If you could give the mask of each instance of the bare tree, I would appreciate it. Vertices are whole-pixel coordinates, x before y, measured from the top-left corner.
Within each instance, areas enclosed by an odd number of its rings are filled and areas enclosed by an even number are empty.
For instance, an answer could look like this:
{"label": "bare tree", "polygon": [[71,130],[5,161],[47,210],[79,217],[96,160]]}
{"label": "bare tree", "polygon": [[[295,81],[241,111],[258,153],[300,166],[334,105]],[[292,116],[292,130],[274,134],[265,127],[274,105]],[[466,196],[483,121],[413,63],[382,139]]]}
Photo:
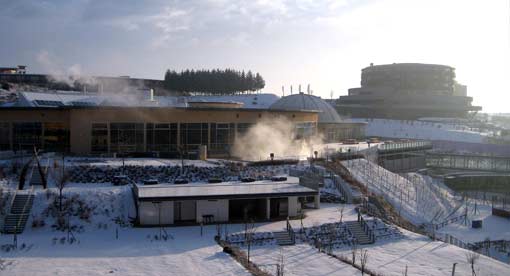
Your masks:
{"label": "bare tree", "polygon": [[361,270],[362,275],[364,275],[365,269],[366,269],[366,265],[368,260],[368,250],[361,250],[360,254],[360,258]]}
{"label": "bare tree", "polygon": [[358,245],[356,241],[355,240],[351,246],[352,262],[354,266],[356,262],[356,257],[358,250]]}
{"label": "bare tree", "polygon": [[340,208],[339,206],[340,219],[340,223],[344,222],[343,221],[344,209],[345,208],[343,204],[342,204]]}
{"label": "bare tree", "polygon": [[63,191],[67,184],[68,184],[70,177],[69,175],[65,170],[63,166],[61,170],[58,170],[58,165],[56,161],[54,164],[54,168],[53,173],[55,181],[55,184],[59,191],[59,211],[62,212],[63,210],[63,204],[62,206],[63,198]]}
{"label": "bare tree", "polygon": [[466,253],[466,259],[469,264],[470,264],[472,272],[472,276],[476,276],[475,267],[475,265],[480,256],[477,252],[472,251],[468,251],[470,252]]}
{"label": "bare tree", "polygon": [[247,223],[247,227],[245,231],[245,239],[247,246],[247,259],[249,263],[250,261],[250,257],[251,245],[253,241],[253,237],[256,231],[255,225],[253,221],[251,221],[248,225]]}
{"label": "bare tree", "polygon": [[276,266],[277,266],[277,276],[284,276],[284,268],[285,262],[284,257],[283,248],[280,248],[280,254],[279,254]]}

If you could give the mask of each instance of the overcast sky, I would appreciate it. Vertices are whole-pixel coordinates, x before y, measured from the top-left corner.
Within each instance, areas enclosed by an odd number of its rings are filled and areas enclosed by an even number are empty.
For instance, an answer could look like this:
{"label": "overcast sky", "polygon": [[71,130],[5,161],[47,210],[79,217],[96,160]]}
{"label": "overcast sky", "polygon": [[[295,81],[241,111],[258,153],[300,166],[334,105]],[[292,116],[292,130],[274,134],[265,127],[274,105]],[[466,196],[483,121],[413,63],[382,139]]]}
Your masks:
{"label": "overcast sky", "polygon": [[414,62],[446,64],[456,68],[458,81],[468,86],[468,94],[487,112],[510,112],[510,0],[477,1],[473,0],[327,0],[323,1],[307,0],[290,1],[274,0],[201,0],[166,1],[112,0],[2,0],[0,12],[0,66],[26,64],[31,73],[58,73],[141,77],[161,79],[166,69],[236,68],[260,72],[266,80],[265,92],[281,94],[281,86],[285,86],[288,95],[290,85],[310,84],[315,94],[328,99],[332,90],[335,98],[346,93],[348,88],[359,86],[361,69],[372,63]]}

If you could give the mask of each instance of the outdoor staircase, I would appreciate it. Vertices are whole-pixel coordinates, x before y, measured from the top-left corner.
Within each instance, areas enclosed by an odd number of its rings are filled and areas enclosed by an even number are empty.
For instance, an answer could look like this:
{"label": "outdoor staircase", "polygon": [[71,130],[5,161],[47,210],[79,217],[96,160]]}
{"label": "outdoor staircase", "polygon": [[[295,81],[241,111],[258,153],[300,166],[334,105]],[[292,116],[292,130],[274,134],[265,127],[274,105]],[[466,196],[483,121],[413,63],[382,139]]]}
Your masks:
{"label": "outdoor staircase", "polygon": [[369,244],[374,243],[363,229],[360,222],[356,221],[347,221],[349,222],[345,222],[346,226],[348,229],[356,239],[357,243],[362,245],[365,244]]}
{"label": "outdoor staircase", "polygon": [[38,185],[43,185],[43,182],[42,177],[37,166],[34,166],[32,176],[31,174],[30,184],[31,186]]}
{"label": "outdoor staircase", "polygon": [[273,232],[274,237],[278,245],[282,246],[293,245],[295,244],[295,242],[290,235],[288,231],[282,231],[278,232]]}
{"label": "outdoor staircase", "polygon": [[34,195],[30,193],[31,194],[16,194],[12,203],[10,211],[5,218],[4,225],[2,230],[4,234],[18,234],[22,233],[25,227],[27,221],[29,217],[32,206],[33,205]]}

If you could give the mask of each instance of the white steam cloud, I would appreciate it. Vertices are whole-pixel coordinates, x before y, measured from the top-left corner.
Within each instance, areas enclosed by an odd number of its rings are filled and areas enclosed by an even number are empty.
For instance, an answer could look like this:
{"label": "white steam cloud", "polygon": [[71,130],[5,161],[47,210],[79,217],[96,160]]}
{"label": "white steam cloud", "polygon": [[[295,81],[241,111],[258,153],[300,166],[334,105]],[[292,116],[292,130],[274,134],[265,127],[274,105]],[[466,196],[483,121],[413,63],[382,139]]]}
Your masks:
{"label": "white steam cloud", "polygon": [[312,146],[318,144],[322,144],[322,139],[319,135],[306,140],[295,140],[296,133],[294,123],[283,117],[277,117],[279,118],[264,119],[260,121],[248,130],[244,135],[236,138],[232,151],[232,155],[244,160],[256,161],[257,160],[266,160],[270,158],[270,153],[274,153],[275,159],[294,158],[301,158],[311,156],[313,151]]}
{"label": "white steam cloud", "polygon": [[72,86],[77,82],[83,84],[87,84],[91,85],[96,84],[96,80],[92,77],[88,77],[83,75],[81,65],[79,64],[75,64],[67,68],[63,66],[58,65],[55,58],[51,56],[49,52],[45,50],[41,50],[37,55],[36,60],[43,68],[47,73],[51,80],[57,82],[65,83]]}

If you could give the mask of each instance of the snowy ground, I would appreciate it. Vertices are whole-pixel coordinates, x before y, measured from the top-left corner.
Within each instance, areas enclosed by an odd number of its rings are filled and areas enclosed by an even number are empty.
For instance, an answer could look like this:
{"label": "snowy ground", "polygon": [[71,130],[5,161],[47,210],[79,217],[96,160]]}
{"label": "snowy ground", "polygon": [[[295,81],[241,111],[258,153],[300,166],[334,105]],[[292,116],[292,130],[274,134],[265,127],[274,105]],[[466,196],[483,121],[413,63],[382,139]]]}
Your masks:
{"label": "snowy ground", "polygon": [[392,204],[403,216],[415,224],[428,223],[432,222],[436,223],[441,222],[447,218],[455,215],[462,203],[450,193],[449,189],[443,184],[433,180],[429,177],[415,174],[400,175],[389,171],[372,162],[362,159],[354,159],[356,160],[344,161],[342,163],[358,181],[367,186],[370,191],[376,194],[384,196],[386,200]]}
{"label": "snowy ground", "polygon": [[[456,275],[471,275],[471,270],[466,260],[466,255],[469,251],[442,242],[432,241],[427,237],[410,232],[404,231],[405,235],[404,239],[383,242],[361,247],[362,248],[368,250],[369,258],[367,264],[368,268],[384,275],[392,276],[393,275],[398,276],[403,275],[406,265],[408,266],[408,275],[443,275],[447,276],[452,274],[451,273],[453,263],[457,263],[456,271]],[[481,256],[476,265],[477,275],[510,275],[510,265],[495,260],[485,256]],[[346,249],[335,251],[336,254],[342,254],[346,256],[350,256],[352,250]]]}
{"label": "snowy ground", "polygon": [[284,275],[294,276],[315,276],[338,275],[346,276],[361,275],[361,272],[355,268],[323,253],[318,253],[317,249],[307,244],[298,244],[294,246],[287,246],[283,247],[277,246],[272,246],[256,247],[251,250],[251,260],[257,264],[262,269],[274,275],[276,270],[276,266],[283,253],[284,265]]}
{"label": "snowy ground", "polygon": [[[165,228],[173,238],[166,241],[155,240],[159,233],[159,228],[135,228],[118,226],[111,220],[120,216],[125,218],[133,216],[133,203],[127,186],[117,187],[106,184],[82,184],[72,183],[64,189],[67,198],[77,196],[85,200],[92,213],[90,220],[85,220],[74,217],[70,222],[84,226],[82,232],[75,233],[78,243],[69,244],[65,242],[66,233],[53,230],[51,226],[56,220],[42,212],[48,205],[48,197],[55,197],[57,190],[51,187],[50,192],[40,190],[36,192],[33,215],[37,219],[44,218],[47,223],[43,227],[32,228],[33,217],[29,219],[25,232],[18,237],[18,244],[25,249],[9,252],[1,251],[0,275],[102,275],[106,274],[129,275],[249,275],[245,269],[229,256],[212,240],[216,232],[215,226],[205,227],[204,235],[200,236],[200,226]],[[451,275],[451,265],[457,261],[457,275],[467,275],[469,268],[466,263],[465,250],[440,242],[433,242],[426,237],[405,231],[405,237],[397,240],[381,241],[367,247],[370,257],[368,264],[370,268],[385,275],[401,275],[407,264],[410,275]],[[446,210],[454,206],[444,187],[424,189],[418,180],[411,181],[400,176],[387,176],[378,168],[352,165],[351,169],[362,179],[371,176],[370,185],[384,191],[398,203],[400,195],[395,189],[404,187],[408,190],[407,201],[412,202],[412,198],[423,198],[416,204],[409,203],[406,208],[414,208],[414,215],[423,213],[426,219],[436,212],[434,208],[439,205]],[[283,248],[286,275],[360,275],[357,270],[316,250],[306,243]],[[485,207],[480,207],[479,217],[484,218],[484,227],[477,233],[468,227],[452,224],[440,230],[461,238],[474,241],[484,240],[487,235],[493,239],[510,237],[509,222],[489,216]],[[302,220],[291,221],[293,228],[299,230],[302,226],[307,227],[340,220],[340,210],[343,206],[343,221],[356,220],[355,205],[323,204],[320,209],[306,210],[306,217]],[[274,272],[276,260],[280,254],[280,246],[255,246],[252,252],[253,260],[264,268]],[[482,256],[478,264],[480,275],[510,275],[510,266]],[[285,227],[285,221],[256,224],[256,232],[282,231]],[[156,166],[156,162],[167,162],[156,159],[136,160],[129,161]],[[228,233],[243,232],[244,225],[228,225]],[[86,161],[120,165],[119,160],[95,159]],[[12,235],[1,235],[0,245],[12,244]],[[345,248],[334,251],[339,254],[350,254],[349,249]],[[116,228],[119,232],[119,240],[114,239]],[[70,162],[80,161],[70,158]],[[394,187],[388,185],[401,183]],[[204,166],[212,164],[207,162]]]}
{"label": "snowy ground", "polygon": [[[458,247],[440,242],[435,242],[423,236],[405,231],[405,235],[402,239],[378,242],[372,245],[361,246],[358,250],[368,250],[368,256],[367,267],[373,271],[388,276],[402,276],[406,266],[408,267],[408,275],[420,275],[424,276],[437,275],[451,275],[452,263],[457,263],[455,275],[471,275],[471,269],[466,259],[467,251]],[[252,259],[255,263],[273,273],[280,257],[283,253],[285,271],[285,275],[360,275],[360,272],[351,266],[329,256],[306,244],[299,244],[295,246],[278,247],[273,246],[254,247],[251,253]],[[475,267],[478,275],[510,275],[510,265],[492,259],[481,255]],[[350,259],[353,251],[348,248],[335,250],[334,254]]]}
{"label": "snowy ground", "polygon": [[[2,253],[2,258],[13,262],[4,271],[0,271],[0,275],[103,275],[107,274],[116,275],[250,275],[246,270],[228,255],[222,252],[222,248],[214,242],[215,226],[206,227],[204,236],[200,236],[200,227],[184,227],[167,229],[168,233],[172,235],[175,240],[161,241],[154,241],[154,236],[159,234],[158,228],[144,229],[123,228],[119,229],[119,240],[115,240],[115,229],[97,230],[76,235],[80,244],[59,244],[53,245],[52,238],[57,237],[66,237],[65,233],[44,231],[29,231],[19,237],[19,244],[24,243],[32,249],[15,252]],[[12,236],[0,236],[0,244],[12,243]]]}
{"label": "snowy ground", "polygon": [[453,223],[442,228],[437,232],[452,234],[466,242],[479,242],[485,240],[486,238],[490,238],[490,240],[510,240],[510,220],[502,217],[494,216],[491,213],[491,206],[485,205],[478,205],[476,214],[475,212],[472,204],[469,209],[469,217],[482,220],[483,228],[473,229],[469,220],[467,225],[462,223]]}

